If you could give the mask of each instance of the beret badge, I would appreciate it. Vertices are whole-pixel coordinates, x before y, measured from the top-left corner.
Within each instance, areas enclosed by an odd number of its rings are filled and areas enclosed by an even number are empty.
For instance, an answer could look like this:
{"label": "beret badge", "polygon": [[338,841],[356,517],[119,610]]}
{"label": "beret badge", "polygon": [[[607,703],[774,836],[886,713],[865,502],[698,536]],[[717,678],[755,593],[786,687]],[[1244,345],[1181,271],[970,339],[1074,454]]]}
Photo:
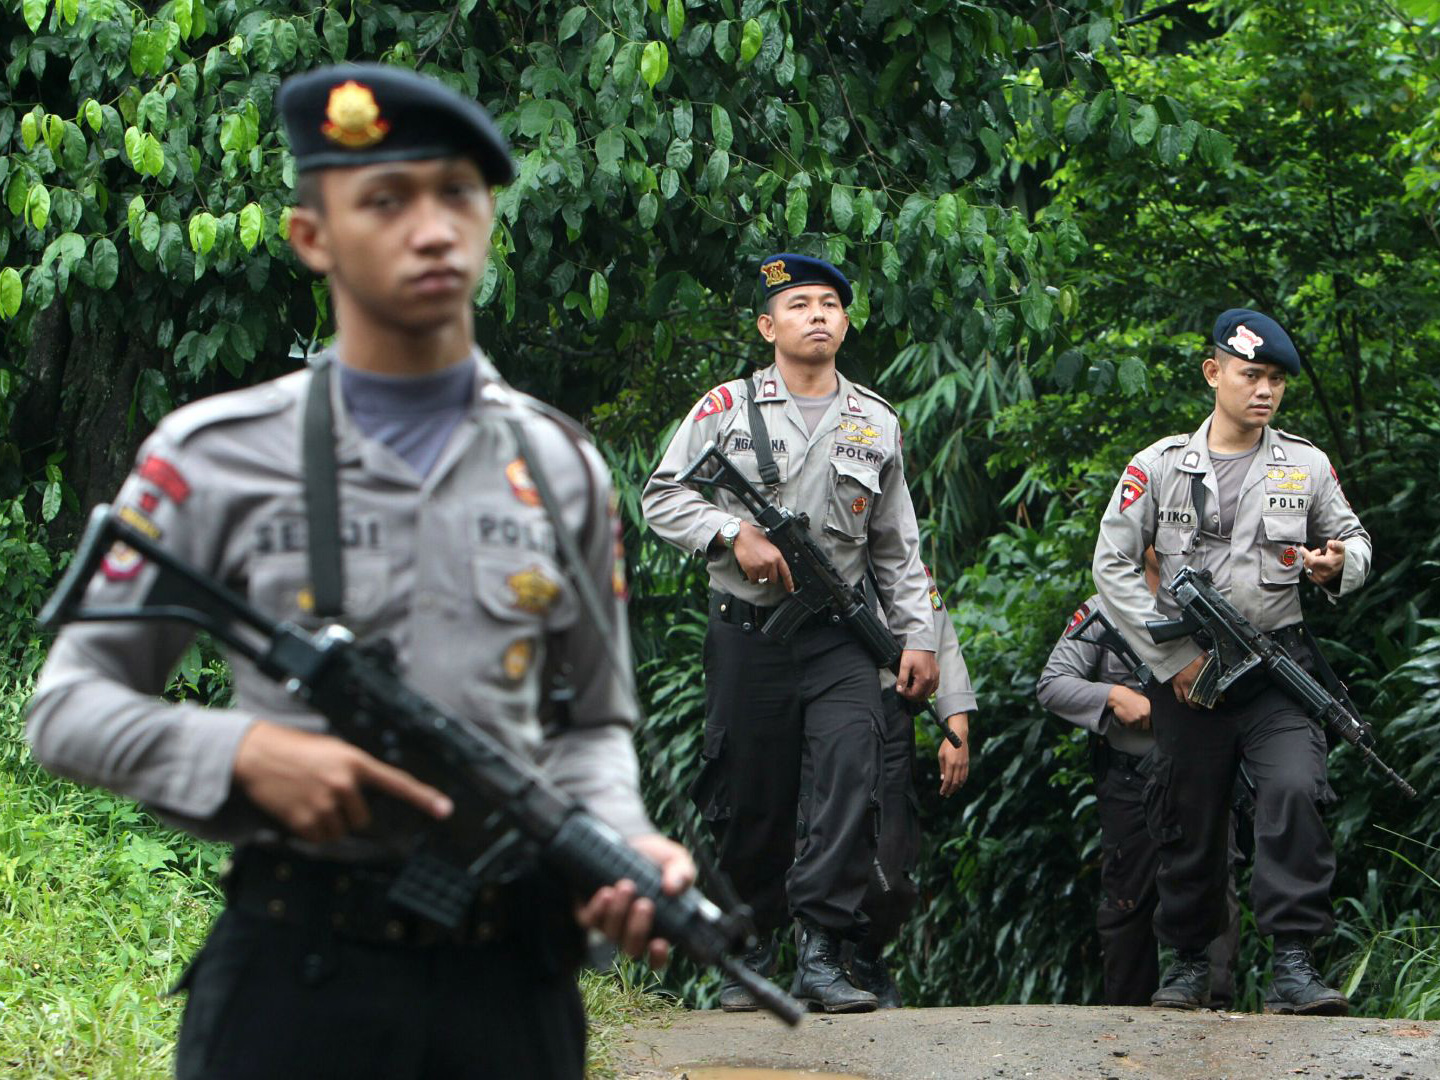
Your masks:
{"label": "beret badge", "polygon": [[373,146],[383,140],[390,129],[390,124],[381,118],[379,106],[371,89],[355,80],[349,80],[331,89],[326,108],[326,120],[320,129],[327,139],[342,146],[353,149],[361,149]]}
{"label": "beret badge", "polygon": [[792,276],[786,271],[784,260],[775,260],[761,266],[761,271],[765,278],[766,287],[771,288],[792,280]]}

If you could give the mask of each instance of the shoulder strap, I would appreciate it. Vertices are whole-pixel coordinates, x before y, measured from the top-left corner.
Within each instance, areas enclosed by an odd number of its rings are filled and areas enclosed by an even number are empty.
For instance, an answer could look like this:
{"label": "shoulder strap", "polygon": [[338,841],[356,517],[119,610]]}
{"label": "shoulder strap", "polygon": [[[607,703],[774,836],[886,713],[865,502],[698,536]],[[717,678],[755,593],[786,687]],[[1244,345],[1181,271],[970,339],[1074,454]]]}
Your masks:
{"label": "shoulder strap", "polygon": [[307,538],[309,567],[315,614],[323,618],[334,618],[342,615],[343,577],[339,523],[339,495],[333,424],[333,409],[330,392],[332,364],[326,357],[316,364],[308,387],[304,410],[302,441],[304,496],[307,518]]}
{"label": "shoulder strap", "polygon": [[1204,526],[1204,517],[1206,498],[1206,490],[1204,484],[1204,473],[1191,473],[1191,487],[1192,501],[1196,515],[1196,528],[1203,530]]}
{"label": "shoulder strap", "polygon": [[758,393],[758,382],[753,378],[749,383],[749,393],[747,397],[748,416],[751,429],[751,436],[761,480],[768,487],[776,487],[779,483],[779,470],[775,462],[767,429],[756,400]]}

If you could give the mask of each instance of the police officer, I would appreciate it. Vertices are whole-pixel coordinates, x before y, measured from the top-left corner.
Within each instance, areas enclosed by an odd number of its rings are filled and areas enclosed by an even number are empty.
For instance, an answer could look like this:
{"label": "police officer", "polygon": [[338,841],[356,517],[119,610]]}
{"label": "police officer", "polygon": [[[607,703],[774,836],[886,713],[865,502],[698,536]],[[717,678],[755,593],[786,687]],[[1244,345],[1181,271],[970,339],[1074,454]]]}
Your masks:
{"label": "police officer", "polygon": [[1299,356],[1286,332],[1268,315],[1235,308],[1218,317],[1203,375],[1215,394],[1215,410],[1196,433],[1161,439],[1127,464],[1103,519],[1092,568],[1100,600],[1158,680],[1150,695],[1152,723],[1159,748],[1157,826],[1162,841],[1156,933],[1177,952],[1152,1001],[1160,1007],[1196,1008],[1208,995],[1207,943],[1223,927],[1228,799],[1238,763],[1243,762],[1256,787],[1255,854],[1251,899],[1258,930],[1275,938],[1266,1009],[1275,1012],[1345,1014],[1349,1001],[1321,980],[1311,953],[1312,940],[1334,925],[1328,896],[1336,861],[1320,808],[1334,798],[1326,779],[1326,746],[1323,731],[1259,670],[1246,676],[1207,714],[1189,705],[1189,692],[1207,656],[1191,639],[1156,645],[1145,630],[1145,621],[1179,613],[1173,598],[1163,589],[1157,601],[1143,585],[1142,552],[1153,543],[1164,582],[1186,565],[1209,569],[1222,592],[1257,628],[1273,634],[1304,666],[1326,678],[1322,660],[1301,620],[1300,584],[1307,580],[1332,601],[1362,585],[1371,561],[1371,540],[1350,507],[1326,455],[1306,440],[1270,426],[1290,376],[1300,373]]}
{"label": "police officer", "polygon": [[[877,999],[849,984],[841,965],[841,942],[862,938],[866,922],[861,907],[875,851],[872,806],[878,783],[882,713],[873,660],[846,628],[815,618],[784,643],[766,637],[759,629],[793,586],[788,565],[736,499],[722,491],[713,504],[675,479],[712,439],[751,480],[792,511],[807,514],[815,537],[844,578],[857,583],[871,563],[889,625],[904,645],[896,689],[915,700],[927,698],[937,683],[933,621],[914,511],[904,477],[898,420],[882,398],[838,374],[834,360],[848,327],[849,283],[837,268],[819,259],[783,253],[761,263],[765,302],[756,324],[776,359],[752,379],[736,378],[709,391],[681,423],[641,497],[646,520],[660,537],[707,560],[712,592],[705,655],[707,702],[705,767],[695,793],[717,834],[720,866],[755,913],[762,943],[747,962],[768,975],[773,965],[773,933],[792,912],[800,926],[799,964],[791,993],[827,1011],[869,1011]],[[802,742],[812,757],[816,778],[809,840],[796,858],[794,848]],[[744,1006],[749,995],[733,984],[722,991],[722,1005]]]}
{"label": "police officer", "polygon": [[[870,923],[865,939],[853,945],[849,966],[852,984],[875,995],[880,1009],[899,1008],[904,1004],[883,951],[896,940],[920,898],[915,875],[919,862],[921,839],[916,773],[915,719],[896,690],[894,674],[880,668],[881,696],[884,720],[876,863],[861,906]],[[939,792],[946,799],[958,792],[969,776],[969,715],[976,710],[976,698],[952,620],[932,578],[929,595],[934,614],[939,681],[934,704],[937,713],[960,740],[959,748],[941,737],[937,754],[940,777]]]}
{"label": "police officer", "polygon": [[[1102,841],[1101,896],[1095,919],[1103,956],[1103,1000],[1106,1005],[1148,1005],[1159,981],[1158,950],[1152,922],[1158,898],[1155,883],[1160,848],[1147,827],[1144,788],[1154,768],[1154,738],[1150,730],[1151,705],[1133,671],[1115,653],[1090,639],[1070,635],[1101,603],[1094,594],[1082,604],[1055,645],[1037,683],[1036,694],[1042,706],[1091,733],[1096,795]],[[1231,877],[1227,879],[1226,904],[1229,915],[1225,931],[1208,945],[1210,1004],[1227,1009],[1233,1001],[1233,964],[1238,941],[1238,906]],[[1153,552],[1145,552],[1145,577],[1152,594],[1159,586]]]}
{"label": "police officer", "polygon": [[[612,668],[556,557],[556,528],[571,529],[604,596],[622,657],[629,659],[608,474],[600,455],[571,422],[509,389],[473,342],[472,294],[485,266],[493,213],[492,187],[514,178],[507,146],[482,110],[434,80],[393,67],[360,65],[320,69],[287,81],[279,99],[299,179],[289,238],[302,262],[328,278],[339,337],[314,368],[185,407],[161,421],[116,500],[122,518],[274,616],[315,627],[332,606],[361,642],[389,641],[404,677],[437,702],[543,764],[551,777],[663,866],[668,889],[680,891],[694,873],[684,850],[655,834],[639,799],[629,672]],[[53,771],[129,795],[189,832],[237,844],[226,909],[181,983],[190,992],[175,1062],[179,1077],[581,1077],[585,1024],[573,977],[578,929],[570,897],[538,870],[484,889],[470,918],[454,933],[406,916],[386,900],[397,867],[396,832],[385,829],[399,800],[441,819],[453,809],[443,793],[325,732],[325,723],[240,657],[232,658],[234,709],[167,704],[157,697],[192,633],[173,623],[74,624],[58,636],[30,707],[28,733],[36,757]],[[597,892],[582,906],[583,921],[658,959],[664,944],[649,941],[653,905],[624,883]],[[132,604],[147,592],[152,573],[131,549],[113,549],[92,586],[91,602]],[[310,536],[328,535],[304,473],[329,458],[337,473],[338,535],[310,550]],[[548,520],[528,465],[551,478],[564,520]],[[569,710],[550,707],[545,687],[562,672],[574,693]],[[304,416],[326,414],[313,449],[302,453]],[[532,453],[522,459],[507,420],[523,422]],[[337,561],[344,588],[332,598],[320,584]]]}

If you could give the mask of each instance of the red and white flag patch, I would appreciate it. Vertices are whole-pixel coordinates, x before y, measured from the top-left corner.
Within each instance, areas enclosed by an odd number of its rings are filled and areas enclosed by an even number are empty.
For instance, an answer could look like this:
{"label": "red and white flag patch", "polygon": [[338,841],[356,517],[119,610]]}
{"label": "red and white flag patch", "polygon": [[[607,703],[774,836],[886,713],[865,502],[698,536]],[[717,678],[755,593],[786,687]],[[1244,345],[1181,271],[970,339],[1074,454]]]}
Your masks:
{"label": "red and white flag patch", "polygon": [[701,401],[693,419],[697,421],[709,416],[724,412],[734,406],[733,397],[728,388],[722,385],[708,392]]}
{"label": "red and white flag patch", "polygon": [[1148,476],[1144,471],[1135,465],[1127,465],[1122,479],[1119,509],[1122,512],[1144,495],[1148,485]]}
{"label": "red and white flag patch", "polygon": [[1065,632],[1067,636],[1071,635],[1089,614],[1089,609],[1087,604],[1082,604],[1073,614],[1068,624]]}

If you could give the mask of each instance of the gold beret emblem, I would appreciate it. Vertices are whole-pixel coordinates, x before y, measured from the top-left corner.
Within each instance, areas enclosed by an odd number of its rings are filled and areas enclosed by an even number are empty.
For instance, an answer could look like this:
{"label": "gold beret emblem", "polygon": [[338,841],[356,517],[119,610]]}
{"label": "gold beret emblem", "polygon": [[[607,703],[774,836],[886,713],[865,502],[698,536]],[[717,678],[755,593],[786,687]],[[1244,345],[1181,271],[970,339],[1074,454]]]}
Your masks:
{"label": "gold beret emblem", "polygon": [[766,287],[771,287],[791,281],[792,277],[785,269],[785,260],[776,260],[762,265],[761,271],[765,278]]}
{"label": "gold beret emblem", "polygon": [[326,109],[326,121],[321,128],[322,133],[333,142],[351,149],[363,149],[379,143],[389,131],[391,125],[381,118],[379,106],[370,88],[353,80],[349,80],[331,89]]}

